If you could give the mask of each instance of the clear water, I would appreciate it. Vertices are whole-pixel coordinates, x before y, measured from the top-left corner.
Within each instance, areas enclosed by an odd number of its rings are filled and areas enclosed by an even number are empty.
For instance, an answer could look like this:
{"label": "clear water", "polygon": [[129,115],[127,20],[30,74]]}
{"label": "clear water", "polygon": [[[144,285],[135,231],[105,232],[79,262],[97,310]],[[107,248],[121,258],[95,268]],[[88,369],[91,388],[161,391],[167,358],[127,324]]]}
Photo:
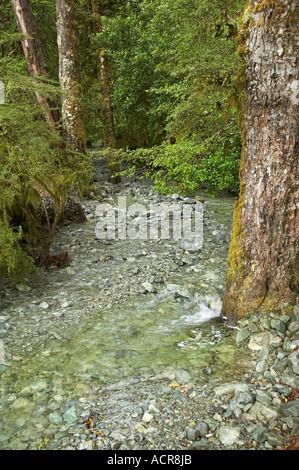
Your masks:
{"label": "clear water", "polygon": [[[52,426],[50,415],[62,402],[69,407],[74,399],[76,403],[80,396],[92,394],[95,388],[105,387],[118,382],[128,383],[135,378],[152,377],[168,369],[183,369],[189,372],[193,382],[202,377],[204,368],[212,367],[214,375],[223,374],[223,366],[229,367],[236,353],[235,345],[223,341],[224,327],[218,316],[219,312],[208,307],[208,301],[179,302],[166,294],[143,303],[137,300],[129,303],[121,308],[100,312],[97,318],[93,318],[89,325],[81,325],[76,334],[62,344],[49,346],[39,351],[32,357],[17,366],[13,366],[2,373],[0,408],[1,419],[0,448],[17,448],[24,440],[36,447],[41,440],[41,435],[48,426]],[[67,423],[63,422],[57,426],[57,432],[62,430]]]}
{"label": "clear water", "polygon": [[[202,379],[206,368],[213,369],[213,380],[234,375],[234,366],[238,352],[232,340],[226,335],[227,331],[220,317],[221,295],[226,268],[226,252],[220,250],[216,262],[205,263],[199,272],[192,272],[183,280],[180,274],[173,275],[172,283],[188,290],[191,294],[189,299],[175,298],[171,286],[156,295],[141,295],[121,306],[94,312],[84,324],[76,325],[67,340],[49,342],[47,346],[34,352],[31,356],[1,372],[0,399],[0,448],[7,449],[17,448],[25,442],[27,447],[36,448],[45,429],[51,427],[62,433],[69,427],[64,420],[54,425],[50,415],[57,410],[61,413],[73,403],[77,403],[81,395],[87,396],[96,389],[109,386],[117,382],[129,382],[134,378],[143,378],[155,376],[168,369],[174,370],[183,369],[189,373],[193,383]],[[233,201],[211,201],[225,224],[232,213]]]}

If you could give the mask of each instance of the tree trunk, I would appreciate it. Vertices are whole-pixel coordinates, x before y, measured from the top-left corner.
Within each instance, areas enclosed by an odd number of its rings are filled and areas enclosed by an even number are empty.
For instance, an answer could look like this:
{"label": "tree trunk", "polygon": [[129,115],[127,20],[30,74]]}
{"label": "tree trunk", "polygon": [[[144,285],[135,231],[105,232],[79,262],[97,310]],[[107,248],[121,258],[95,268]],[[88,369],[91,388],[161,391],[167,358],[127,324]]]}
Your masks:
{"label": "tree trunk", "polygon": [[[12,0],[12,4],[19,33],[28,36],[28,38],[22,40],[22,45],[30,76],[35,77],[47,77],[47,71],[44,59],[41,43],[38,32],[37,27],[30,3],[30,0]],[[47,98],[36,92],[36,97],[44,112],[45,117],[50,123],[53,130],[56,130],[56,125],[59,120],[59,112],[55,108],[57,105]]]}
{"label": "tree trunk", "polygon": [[[99,47],[98,52],[100,67],[102,102],[102,116],[104,140],[104,147],[110,149],[107,159],[108,163],[108,181],[115,184],[120,183],[121,179],[120,175],[115,175],[120,172],[120,165],[113,150],[116,149],[116,141],[114,127],[113,112],[111,103],[109,79],[107,61],[104,52],[104,48]],[[96,26],[97,32],[100,33],[103,31],[101,15],[96,0],[91,0],[91,4]]]}
{"label": "tree trunk", "polygon": [[243,143],[240,174],[240,196],[235,208],[233,229],[229,256],[226,292],[223,302],[222,314],[232,322],[236,319],[257,310],[266,312],[295,304],[298,293],[298,228],[299,224],[298,163],[299,144],[298,139],[298,87],[299,83],[298,70],[298,48],[295,37],[299,19],[298,2],[294,0],[267,1],[263,0],[255,1],[248,2],[240,21],[239,51],[245,60],[244,70],[241,74],[243,89],[240,100],[241,104],[240,121]]}
{"label": "tree trunk", "polygon": [[76,19],[75,0],[56,0],[57,24],[57,38],[59,57],[59,79],[62,92],[62,126],[64,137],[73,150],[86,153],[86,141],[84,121],[83,101],[82,92],[79,54],[78,33],[78,29]]}

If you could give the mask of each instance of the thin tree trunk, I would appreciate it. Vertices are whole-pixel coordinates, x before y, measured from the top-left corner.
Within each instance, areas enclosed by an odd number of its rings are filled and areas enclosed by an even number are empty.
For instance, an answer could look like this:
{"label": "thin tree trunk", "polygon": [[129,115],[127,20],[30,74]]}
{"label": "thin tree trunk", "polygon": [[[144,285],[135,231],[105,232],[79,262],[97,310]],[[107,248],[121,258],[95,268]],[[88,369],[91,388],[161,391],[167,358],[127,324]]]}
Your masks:
{"label": "thin tree trunk", "polygon": [[[108,181],[116,184],[121,182],[121,176],[116,174],[120,172],[120,166],[113,149],[116,149],[116,141],[114,127],[113,112],[111,103],[109,79],[107,61],[104,52],[104,48],[99,47],[98,52],[100,67],[102,102],[102,117],[103,123],[104,147],[110,149],[107,159],[108,163]],[[103,31],[101,15],[96,0],[91,0],[91,4],[96,26],[97,32],[101,33]]]}
{"label": "thin tree trunk", "polygon": [[[30,0],[12,0],[12,4],[19,33],[29,36],[21,41],[30,76],[35,77],[47,77],[47,71],[44,59],[41,43],[39,36],[37,27],[30,3]],[[36,97],[44,112],[46,120],[50,122],[52,129],[56,131],[56,125],[59,120],[59,112],[56,108],[56,104],[52,101],[38,93],[36,93]]]}
{"label": "thin tree trunk", "polygon": [[243,142],[240,176],[240,196],[235,208],[234,221],[229,257],[226,293],[223,302],[222,315],[228,317],[230,321],[256,310],[267,312],[288,305],[291,309],[298,294],[299,241],[298,236],[299,217],[298,166],[299,143],[298,136],[299,101],[298,92],[299,79],[298,48],[295,37],[299,21],[298,1],[294,0],[282,0],[278,2],[248,1],[240,23],[239,50],[244,57],[246,66],[242,77],[245,95],[242,99],[240,117]]}
{"label": "thin tree trunk", "polygon": [[83,101],[82,92],[79,54],[78,33],[78,28],[76,19],[75,0],[56,0],[57,24],[57,38],[59,57],[59,77],[62,94],[62,127],[64,136],[67,141],[74,150],[79,152],[86,153],[86,139],[84,121]]}

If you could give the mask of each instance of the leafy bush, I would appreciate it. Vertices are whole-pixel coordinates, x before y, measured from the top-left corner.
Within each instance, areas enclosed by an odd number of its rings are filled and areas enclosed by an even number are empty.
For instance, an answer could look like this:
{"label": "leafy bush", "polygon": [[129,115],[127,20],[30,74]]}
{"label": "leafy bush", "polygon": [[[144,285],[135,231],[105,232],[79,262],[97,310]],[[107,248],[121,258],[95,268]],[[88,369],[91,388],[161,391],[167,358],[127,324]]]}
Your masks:
{"label": "leafy bush", "polygon": [[26,273],[32,271],[34,268],[33,259],[27,256],[23,250],[20,247],[19,243],[22,237],[22,230],[20,226],[18,232],[11,228],[5,216],[0,222],[0,276],[3,277],[9,276],[10,277],[22,277],[22,273]]}
{"label": "leafy bush", "polygon": [[184,193],[203,188],[211,194],[227,192],[237,193],[239,189],[239,170],[241,150],[241,142],[239,132],[231,129],[226,131],[220,131],[211,138],[199,142],[195,139],[185,139],[173,144],[168,141],[159,146],[134,150],[118,150],[118,157],[127,168],[123,173],[132,174],[138,169],[142,170],[144,175],[153,177],[155,188],[160,192],[166,194],[175,191]]}

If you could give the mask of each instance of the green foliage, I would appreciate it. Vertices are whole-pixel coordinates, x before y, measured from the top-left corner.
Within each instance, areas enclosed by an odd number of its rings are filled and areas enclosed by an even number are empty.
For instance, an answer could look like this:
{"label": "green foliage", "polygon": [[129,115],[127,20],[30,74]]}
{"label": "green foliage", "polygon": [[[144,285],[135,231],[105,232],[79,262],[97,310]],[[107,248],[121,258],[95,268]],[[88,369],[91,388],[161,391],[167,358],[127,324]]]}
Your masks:
{"label": "green foliage", "polygon": [[235,41],[238,17],[245,3],[245,0],[216,2],[212,0],[143,0],[138,2],[128,2],[116,15],[105,18],[103,34],[95,36],[94,40],[104,46],[109,60],[116,130],[120,136],[120,146],[147,147],[161,143],[163,138],[173,136],[178,140],[194,134],[209,137],[219,131],[223,126],[229,109],[235,115],[236,81],[236,73],[238,66],[238,59]]}
{"label": "green foliage", "polygon": [[232,136],[226,135],[220,138],[218,135],[199,143],[191,139],[183,140],[173,145],[163,145],[159,156],[153,160],[151,166],[156,188],[163,193],[169,193],[175,191],[184,193],[196,190],[203,187],[211,194],[219,193],[227,191],[235,193],[238,191],[239,181],[238,177],[241,146],[238,133]]}
{"label": "green foliage", "polygon": [[[55,226],[62,211],[64,202],[68,193],[72,188],[82,186],[88,179],[87,165],[83,158],[71,153],[66,149],[62,149],[62,142],[58,133],[53,132],[49,124],[43,117],[43,111],[35,99],[35,92],[48,97],[57,98],[58,90],[55,84],[37,82],[27,75],[26,67],[19,56],[16,60],[8,55],[0,60],[1,78],[5,84],[5,104],[0,106],[0,272],[2,276],[7,275],[12,278],[25,276],[34,266],[31,256],[38,258],[42,249],[50,246],[53,237]],[[42,200],[43,196],[49,197],[54,207],[55,217],[55,224],[49,218]],[[41,222],[43,218],[48,220],[48,225]]]}
{"label": "green foliage", "polygon": [[0,276],[5,277],[7,276],[22,279],[24,273],[31,272],[34,268],[33,259],[28,257],[18,244],[22,238],[21,226],[18,232],[11,227],[5,216],[0,219]]}
{"label": "green foliage", "polygon": [[200,164],[197,171],[195,171],[195,180],[197,180],[199,186],[201,182],[207,187],[210,192],[227,192],[238,193],[239,189],[239,177],[241,146],[241,141],[238,130],[234,134],[225,135],[221,138],[214,138],[210,139],[205,142],[204,149],[205,155]]}
{"label": "green foliage", "polygon": [[[93,36],[93,43],[104,47],[109,61],[116,132],[119,138],[119,147],[132,149],[119,152],[121,158],[125,156],[135,169],[135,159],[150,170],[155,180],[156,188],[163,192],[169,191],[170,186],[190,190],[203,186],[212,191],[238,191],[238,179],[240,151],[240,140],[237,125],[237,73],[239,65],[236,43],[238,17],[244,6],[246,0],[217,2],[213,0],[141,0],[137,2],[129,2],[115,14],[104,17],[104,30],[102,34]],[[222,133],[222,129],[235,129],[232,136],[227,132]],[[169,139],[176,144],[168,145]]]}
{"label": "green foliage", "polygon": [[116,133],[119,147],[128,146],[132,148],[155,145],[161,142],[165,124],[164,114],[157,111],[151,112],[156,107],[155,102],[156,97],[149,92],[154,83],[156,88],[161,83],[161,73],[156,74],[155,70],[157,63],[157,59],[153,54],[153,48],[152,39],[148,37],[149,29],[149,16],[139,9],[137,5],[129,2],[116,16],[103,18],[104,29],[103,33],[94,35],[93,40],[94,47],[103,46],[108,60],[112,95],[112,100],[115,122]]}
{"label": "green foliage", "polygon": [[[77,0],[77,9],[86,131],[88,142],[99,142],[103,137],[98,47],[104,47],[108,65],[115,128],[118,148],[116,156],[125,161],[127,171],[133,173],[137,168],[152,176],[157,189],[165,193],[175,190],[184,192],[203,187],[210,192],[238,191],[238,176],[241,147],[237,121],[237,73],[239,65],[235,39],[239,14],[247,0],[191,0],[104,0],[99,3],[104,28],[101,34],[97,33],[89,0]],[[55,3],[51,0],[31,0],[33,10],[39,31],[48,72],[47,83],[37,82],[29,78],[10,0],[2,0],[0,7],[0,79],[6,83],[6,104],[0,107],[0,274],[7,273],[12,277],[18,272],[29,270],[34,266],[29,256],[40,243],[50,243],[67,194],[73,188],[84,190],[89,181],[89,159],[61,148],[61,138],[50,129],[35,98],[35,92],[60,101],[58,83],[58,64]],[[56,213],[54,220],[48,220],[42,203],[44,194],[51,199]],[[45,233],[44,218],[48,221]]]}
{"label": "green foliage", "polygon": [[[139,148],[135,150],[125,149],[118,150],[117,158],[123,162],[123,167],[127,167],[122,173],[129,175],[141,173],[152,178],[156,189],[160,192],[166,194],[174,192],[187,193],[203,187],[209,194],[213,194],[226,192],[237,193],[239,189],[239,176],[241,145],[240,135],[237,128],[229,128],[220,131],[209,139],[198,141],[195,137],[182,140],[174,144],[165,141],[161,145],[150,148]],[[106,156],[107,150],[100,153],[102,157]]]}

